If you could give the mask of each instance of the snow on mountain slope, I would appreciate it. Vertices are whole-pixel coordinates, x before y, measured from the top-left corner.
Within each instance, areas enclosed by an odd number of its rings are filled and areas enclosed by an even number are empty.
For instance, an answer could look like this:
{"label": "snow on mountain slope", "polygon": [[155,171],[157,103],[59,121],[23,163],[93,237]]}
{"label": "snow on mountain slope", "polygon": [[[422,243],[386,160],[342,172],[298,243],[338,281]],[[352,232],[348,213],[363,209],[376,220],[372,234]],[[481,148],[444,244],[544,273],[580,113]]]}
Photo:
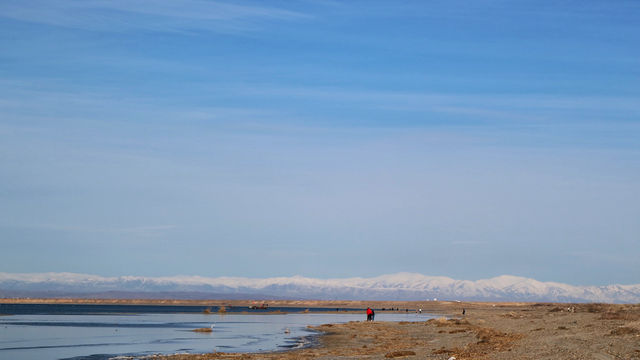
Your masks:
{"label": "snow on mountain slope", "polygon": [[21,291],[38,292],[94,293],[111,291],[138,292],[193,292],[223,294],[257,294],[282,298],[331,299],[408,300],[442,299],[459,300],[596,302],[640,303],[640,285],[576,286],[552,282],[541,282],[533,279],[504,275],[493,278],[474,281],[453,279],[446,277],[427,276],[414,273],[400,273],[368,278],[321,279],[298,276],[257,279],[236,277],[218,277],[214,278],[194,276],[150,277],[126,276],[114,277],[69,273],[40,273],[26,274],[0,273],[0,296]]}

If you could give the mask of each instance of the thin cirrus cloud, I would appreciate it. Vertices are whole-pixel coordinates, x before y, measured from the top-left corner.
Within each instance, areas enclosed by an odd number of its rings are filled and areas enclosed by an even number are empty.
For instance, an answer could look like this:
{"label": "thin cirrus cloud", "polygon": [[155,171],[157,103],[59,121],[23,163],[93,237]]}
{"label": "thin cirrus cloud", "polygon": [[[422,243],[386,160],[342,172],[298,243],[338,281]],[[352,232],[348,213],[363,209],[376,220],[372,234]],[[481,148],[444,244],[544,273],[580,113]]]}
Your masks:
{"label": "thin cirrus cloud", "polygon": [[496,94],[462,94],[395,91],[367,90],[349,89],[325,87],[263,87],[253,85],[249,86],[239,86],[235,88],[236,92],[251,95],[279,97],[285,97],[312,98],[330,101],[337,100],[345,100],[351,102],[370,102],[374,103],[387,102],[404,102],[408,104],[415,104],[414,109],[435,104],[442,105],[465,102],[477,105],[482,104],[499,107],[529,108],[533,107],[555,109],[565,109],[570,108],[593,109],[601,108],[640,111],[640,107],[635,98],[628,97],[600,96],[564,96],[540,94],[510,95]]}
{"label": "thin cirrus cloud", "polygon": [[197,30],[228,32],[239,32],[255,30],[262,22],[305,19],[311,16],[298,12],[272,7],[230,4],[222,2],[194,0],[160,0],[146,1],[136,0],[121,2],[99,0],[89,1],[37,1],[8,1],[0,4],[0,17],[29,22],[84,30],[114,32],[133,30],[142,30],[158,32],[185,32]]}
{"label": "thin cirrus cloud", "polygon": [[[421,112],[471,116],[477,119],[490,118],[496,121],[521,122],[538,122],[551,121],[557,124],[575,122],[575,117],[566,117],[566,112],[581,115],[581,121],[595,119],[599,122],[634,120],[640,111],[640,106],[635,98],[622,96],[591,96],[532,94],[494,94],[454,93],[389,91],[335,88],[323,87],[263,87],[255,85],[237,87],[233,90],[242,95],[286,99],[297,98],[319,103],[323,102],[358,107],[366,107],[401,112]],[[606,112],[606,117],[599,116]],[[396,121],[393,125],[400,125]]]}
{"label": "thin cirrus cloud", "polygon": [[[585,140],[596,131],[602,141],[607,134],[608,142],[616,147],[637,143],[637,139],[629,136],[637,131],[637,124],[633,121],[640,108],[631,98],[620,96],[553,96],[542,94],[462,94],[327,88],[310,86],[302,87],[286,87],[255,84],[234,85],[217,88],[210,85],[196,86],[194,91],[205,99],[211,98],[207,105],[194,104],[191,98],[172,99],[173,104],[165,105],[168,95],[151,97],[146,94],[129,93],[125,95],[117,93],[118,89],[84,89],[73,86],[62,92],[49,89],[55,82],[2,81],[11,92],[4,93],[0,108],[13,115],[13,119],[32,120],[48,118],[50,113],[66,114],[66,119],[108,119],[115,114],[124,119],[143,115],[170,124],[179,121],[207,121],[208,126],[237,128],[241,124],[254,124],[263,130],[283,125],[315,129],[320,125],[343,129],[355,126],[360,128],[364,126],[373,128],[430,126],[434,125],[457,128],[481,125],[514,130],[523,128],[555,129],[555,137],[564,133],[578,135]],[[304,106],[290,105],[292,97],[308,104],[322,105],[325,110],[334,107],[350,111],[367,111],[372,109],[402,116],[383,117],[379,121],[363,124],[340,115],[335,121],[331,112],[308,112]],[[244,105],[230,106],[223,102],[229,97],[244,99]],[[615,123],[619,128],[610,128]]]}

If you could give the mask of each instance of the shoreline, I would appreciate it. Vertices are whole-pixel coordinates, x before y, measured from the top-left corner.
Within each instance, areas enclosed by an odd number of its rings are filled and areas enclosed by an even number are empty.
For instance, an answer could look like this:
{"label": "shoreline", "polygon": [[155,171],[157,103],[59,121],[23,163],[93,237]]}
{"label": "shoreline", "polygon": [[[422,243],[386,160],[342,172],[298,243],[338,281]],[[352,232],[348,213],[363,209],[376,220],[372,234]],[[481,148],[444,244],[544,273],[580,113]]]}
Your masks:
{"label": "shoreline", "polygon": [[307,348],[261,353],[232,353],[180,354],[150,357],[154,359],[173,360],[237,359],[250,360],[302,359],[343,360],[363,359],[384,360],[391,358],[406,359],[430,359],[447,360],[454,356],[456,360],[489,359],[505,360],[522,359],[562,359],[631,360],[640,359],[640,305],[582,304],[568,304],[536,303],[507,305],[469,303],[466,316],[456,315],[448,319],[444,317],[420,322],[367,322],[363,321],[323,325],[312,328],[320,332],[317,345]]}
{"label": "shoreline", "polygon": [[[165,305],[186,306],[228,306],[239,307],[267,303],[271,307],[288,307],[303,308],[307,307],[324,308],[332,308],[361,309],[369,306],[377,308],[391,308],[391,307],[410,310],[419,308],[429,304],[439,307],[445,305],[460,304],[462,303],[451,301],[386,301],[374,300],[370,301],[366,300],[284,300],[262,299],[247,299],[235,300],[213,299],[191,300],[165,299],[136,299],[90,298],[46,298],[0,298],[0,304],[72,304],[76,305],[83,304],[110,305]],[[464,304],[482,304],[479,302],[467,302]],[[516,304],[514,303],[495,303],[498,304]]]}
{"label": "shoreline", "polygon": [[[472,307],[480,303],[463,303],[447,301],[374,301],[352,300],[271,300],[267,299],[257,300],[186,300],[164,299],[98,299],[76,298],[0,298],[0,308],[3,304],[10,305],[110,305],[133,306],[186,306],[216,308],[224,307],[227,314],[250,314],[255,315],[260,314],[267,315],[288,313],[286,308],[295,309],[300,312],[311,313],[362,313],[368,306],[380,313],[413,313],[421,309],[423,313],[430,313],[436,315],[449,314],[453,308],[460,312],[463,306]],[[249,306],[264,304],[268,304],[268,308],[256,311]],[[219,313],[214,309],[210,309],[212,314]]]}
{"label": "shoreline", "polygon": [[[409,359],[431,359],[446,360],[454,357],[458,360],[485,359],[509,360],[518,359],[553,359],[640,360],[640,305],[552,303],[448,302],[336,301],[264,300],[271,306],[305,308],[322,307],[327,308],[360,309],[370,306],[383,313],[382,308],[389,308],[414,309],[441,317],[425,321],[375,322],[355,321],[309,327],[318,334],[310,335],[310,346],[259,353],[219,353],[197,354],[152,355],[143,359],[184,360],[229,359],[259,360],[294,359],[348,360],[360,359],[385,360],[390,358]],[[92,299],[12,299],[0,299],[0,303],[17,303],[149,305],[180,305],[209,306],[247,306],[256,300],[138,300]]]}

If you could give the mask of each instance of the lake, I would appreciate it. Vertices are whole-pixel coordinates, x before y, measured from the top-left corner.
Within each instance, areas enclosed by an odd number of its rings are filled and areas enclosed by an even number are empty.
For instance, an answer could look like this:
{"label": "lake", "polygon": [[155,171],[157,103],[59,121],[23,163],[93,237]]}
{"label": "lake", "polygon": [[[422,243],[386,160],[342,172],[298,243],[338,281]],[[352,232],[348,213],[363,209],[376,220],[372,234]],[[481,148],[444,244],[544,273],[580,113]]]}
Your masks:
{"label": "lake", "polygon": [[[318,313],[305,313],[299,308],[271,308],[270,311],[281,311],[287,314],[262,314],[264,310],[248,310],[244,308],[235,308],[223,315],[215,313],[205,315],[203,306],[85,305],[28,305],[0,304],[0,314],[11,314],[6,316],[0,316],[0,359],[30,360],[35,359],[84,359],[99,360],[122,356],[140,356],[156,354],[223,352],[254,352],[283,350],[309,345],[317,334],[306,326],[365,320],[364,310],[361,314],[338,312],[334,309],[309,309]],[[378,311],[375,321],[426,321],[434,316],[427,314],[403,313],[383,313]],[[190,331],[197,328],[213,328],[211,333],[198,333]]]}

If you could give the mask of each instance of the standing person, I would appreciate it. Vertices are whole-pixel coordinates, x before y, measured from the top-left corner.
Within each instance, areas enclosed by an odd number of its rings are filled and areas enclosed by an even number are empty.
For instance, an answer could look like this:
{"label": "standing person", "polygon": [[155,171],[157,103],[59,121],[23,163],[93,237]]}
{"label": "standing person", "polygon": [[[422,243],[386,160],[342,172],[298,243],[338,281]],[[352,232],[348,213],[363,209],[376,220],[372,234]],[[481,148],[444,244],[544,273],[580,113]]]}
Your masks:
{"label": "standing person", "polygon": [[373,309],[371,309],[371,321],[374,321],[375,315],[375,313]]}
{"label": "standing person", "polygon": [[367,317],[367,321],[372,321],[373,311],[372,309],[368,307],[366,310]]}

